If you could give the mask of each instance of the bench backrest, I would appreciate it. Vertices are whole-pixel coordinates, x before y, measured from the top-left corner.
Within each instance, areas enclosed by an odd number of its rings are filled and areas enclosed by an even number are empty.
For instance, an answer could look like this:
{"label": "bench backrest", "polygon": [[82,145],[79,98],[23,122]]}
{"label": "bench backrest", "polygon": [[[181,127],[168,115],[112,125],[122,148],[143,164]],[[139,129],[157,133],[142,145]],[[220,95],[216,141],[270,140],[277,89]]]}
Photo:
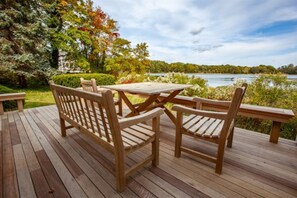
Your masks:
{"label": "bench backrest", "polygon": [[89,135],[94,137],[101,145],[110,151],[114,152],[114,147],[118,147],[123,148],[122,138],[121,138],[119,126],[112,94],[110,90],[105,90],[98,94],[79,90],[62,86],[51,84],[50,86],[52,90],[58,109],[61,118],[65,120],[78,129],[83,132]]}

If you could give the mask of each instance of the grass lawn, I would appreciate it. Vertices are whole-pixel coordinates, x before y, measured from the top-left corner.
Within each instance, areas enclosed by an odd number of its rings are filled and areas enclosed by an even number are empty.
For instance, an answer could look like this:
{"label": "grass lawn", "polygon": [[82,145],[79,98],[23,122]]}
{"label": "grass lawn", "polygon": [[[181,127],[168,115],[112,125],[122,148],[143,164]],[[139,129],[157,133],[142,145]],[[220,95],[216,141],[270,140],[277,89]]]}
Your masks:
{"label": "grass lawn", "polygon": [[[16,92],[25,92],[26,94],[25,100],[25,104],[24,108],[32,108],[42,106],[51,105],[55,104],[55,102],[51,91],[49,87],[43,87],[41,88],[35,88],[19,89],[15,89]],[[134,104],[142,102],[144,102],[145,98],[137,96],[138,95],[132,95],[128,94],[128,97],[130,101]],[[172,104],[168,104],[165,106],[170,107],[172,106]]]}
{"label": "grass lawn", "polygon": [[42,106],[50,105],[55,104],[55,102],[51,91],[49,87],[42,87],[44,88],[40,88],[32,89],[34,88],[26,89],[19,89],[16,91],[21,92],[25,92],[26,94],[25,100],[25,104],[24,108],[32,108]]}

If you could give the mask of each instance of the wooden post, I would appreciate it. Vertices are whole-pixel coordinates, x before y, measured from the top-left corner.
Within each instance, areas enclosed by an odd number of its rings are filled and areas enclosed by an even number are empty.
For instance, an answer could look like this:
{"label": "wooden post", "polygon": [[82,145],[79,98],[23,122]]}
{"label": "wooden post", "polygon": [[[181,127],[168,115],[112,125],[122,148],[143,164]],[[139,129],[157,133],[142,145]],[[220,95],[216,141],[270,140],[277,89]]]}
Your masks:
{"label": "wooden post", "polygon": [[20,98],[20,100],[17,100],[18,111],[22,112],[23,110],[23,102]]}
{"label": "wooden post", "polygon": [[280,135],[281,123],[282,122],[279,122],[273,121],[272,129],[271,131],[270,138],[270,142],[278,144],[276,143],[278,143],[278,139]]}
{"label": "wooden post", "polygon": [[0,115],[3,115],[4,112],[3,107],[3,103],[4,102],[0,101]]}

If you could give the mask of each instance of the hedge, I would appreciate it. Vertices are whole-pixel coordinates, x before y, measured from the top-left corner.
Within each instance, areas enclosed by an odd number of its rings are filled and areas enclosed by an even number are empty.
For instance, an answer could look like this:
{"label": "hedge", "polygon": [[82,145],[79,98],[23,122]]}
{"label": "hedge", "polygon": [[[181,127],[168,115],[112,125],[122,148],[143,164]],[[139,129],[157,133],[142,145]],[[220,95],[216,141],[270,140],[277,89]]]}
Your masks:
{"label": "hedge", "polygon": [[115,84],[115,80],[116,81],[114,76],[107,74],[95,73],[91,73],[93,74],[64,74],[51,77],[55,84],[76,88],[81,86],[80,83],[80,79],[81,77],[87,80],[89,80],[93,78],[96,80],[96,84],[99,85],[108,85]]}
{"label": "hedge", "polygon": [[[11,110],[16,108],[17,106],[17,102],[15,101],[4,101],[3,104],[4,110]],[[1,85],[0,86],[0,94],[12,93],[16,93],[17,91],[14,90],[5,86]]]}

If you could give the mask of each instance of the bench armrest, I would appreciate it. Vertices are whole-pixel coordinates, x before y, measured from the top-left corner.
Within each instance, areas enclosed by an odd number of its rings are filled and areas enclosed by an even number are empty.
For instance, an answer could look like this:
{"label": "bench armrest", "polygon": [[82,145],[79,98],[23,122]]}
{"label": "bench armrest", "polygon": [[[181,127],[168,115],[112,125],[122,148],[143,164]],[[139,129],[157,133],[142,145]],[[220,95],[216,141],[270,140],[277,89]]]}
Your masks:
{"label": "bench armrest", "polygon": [[133,125],[138,124],[159,116],[163,114],[164,112],[164,110],[160,108],[156,108],[152,110],[140,115],[132,117],[126,118],[122,118],[124,119],[119,120],[120,129],[123,129]]}
{"label": "bench armrest", "polygon": [[172,108],[172,110],[179,112],[191,114],[199,115],[201,116],[214,118],[219,119],[225,120],[227,116],[227,113],[225,112],[215,112],[211,111],[199,110],[183,106],[179,105],[174,105]]}

